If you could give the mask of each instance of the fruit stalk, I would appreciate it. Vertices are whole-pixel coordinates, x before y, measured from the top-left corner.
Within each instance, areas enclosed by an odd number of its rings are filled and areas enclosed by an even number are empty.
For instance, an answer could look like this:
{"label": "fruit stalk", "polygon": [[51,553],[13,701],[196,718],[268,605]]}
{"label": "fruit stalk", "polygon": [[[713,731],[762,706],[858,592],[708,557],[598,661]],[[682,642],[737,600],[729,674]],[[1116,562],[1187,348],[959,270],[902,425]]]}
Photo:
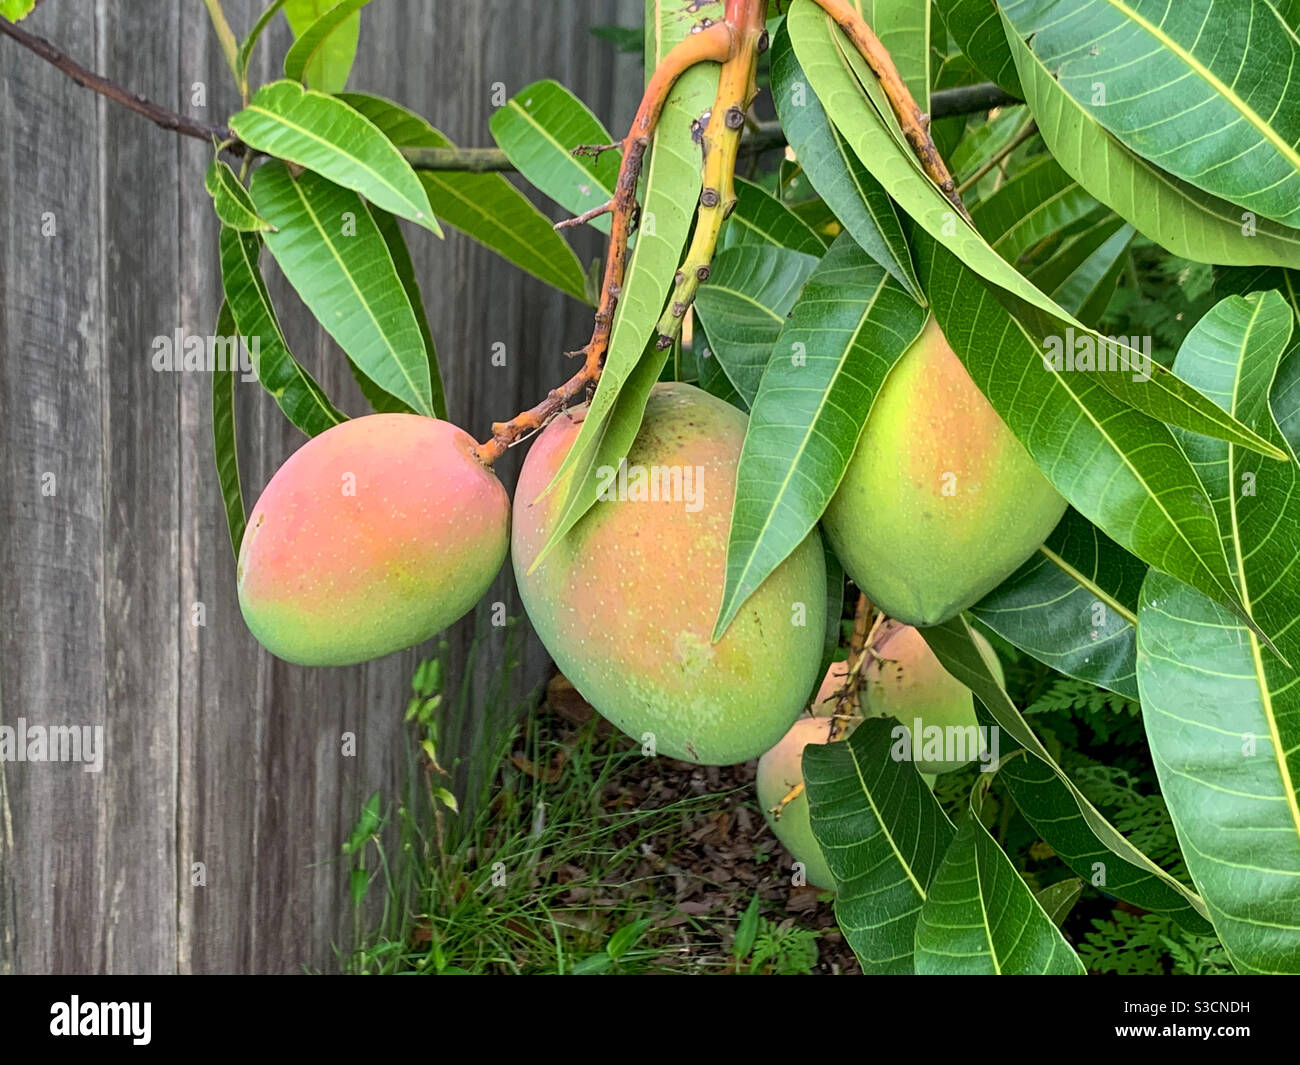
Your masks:
{"label": "fruit stalk", "polygon": [[862,16],[844,0],[812,0],[834,20],[875,74],[908,141],[926,173],[958,212],[969,222],[970,217],[954,181],[930,134],[930,116],[921,111],[898,72],[890,54]]}
{"label": "fruit stalk", "polygon": [[736,160],[749,106],[756,92],[757,57],[766,49],[765,9],[762,3],[730,3],[726,14],[733,27],[733,53],[722,67],[717,93],[702,137],[703,177],[694,235],[683,264],[675,276],[674,289],[658,325],[658,349],[669,348],[680,333],[685,315],[691,306],[701,283],[707,279],[721,229],[736,204],[734,177]]}
{"label": "fruit stalk", "polygon": [[[479,445],[475,452],[481,462],[490,465],[521,437],[538,429],[598,379],[602,369],[628,259],[628,242],[638,214],[636,191],[644,157],[669,94],[678,79],[692,67],[704,61],[726,62],[733,54],[735,35],[729,20],[703,26],[669,51],[653,73],[626,137],[617,145],[575,148],[575,152],[590,154],[621,147],[622,161],[613,197],[605,204],[559,225],[557,229],[610,212],[612,221],[600,303],[596,311],[591,339],[577,354],[584,356],[582,368],[558,388],[551,390],[543,401],[506,422],[494,423],[492,438]],[[728,15],[734,3],[754,7],[754,0],[729,0]]]}

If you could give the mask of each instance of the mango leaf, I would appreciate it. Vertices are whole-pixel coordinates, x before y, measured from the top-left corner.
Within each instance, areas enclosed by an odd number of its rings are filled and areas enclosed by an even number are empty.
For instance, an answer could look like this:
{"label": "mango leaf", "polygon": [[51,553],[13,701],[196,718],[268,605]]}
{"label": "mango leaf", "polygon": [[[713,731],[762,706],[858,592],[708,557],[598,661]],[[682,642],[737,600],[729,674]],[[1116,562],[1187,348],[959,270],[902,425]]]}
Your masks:
{"label": "mango leaf", "polygon": [[[235,422],[234,391],[238,375],[238,366],[230,366],[224,370],[214,369],[212,377],[212,417],[215,464],[226,517],[228,531],[234,555],[237,560],[246,524],[246,514],[238,463],[237,438]],[[216,324],[216,335],[219,339],[236,335],[235,324],[227,303],[223,301]]]}
{"label": "mango leaf", "polygon": [[1276,268],[1236,268],[1216,271],[1215,292],[1220,295],[1245,295],[1252,292],[1276,289],[1291,308],[1296,318],[1300,320],[1300,272]]}
{"label": "mango leaf", "polygon": [[1038,903],[1057,926],[1061,927],[1082,894],[1083,882],[1077,878],[1067,878],[1039,890],[1035,894]]}
{"label": "mango leaf", "polygon": [[[1235,577],[1256,618],[1271,633],[1288,666],[1231,615],[1193,589],[1153,571],[1144,583],[1139,611],[1138,676],[1146,731],[1159,781],[1192,877],[1207,903],[1217,933],[1238,972],[1300,974],[1300,679],[1294,667],[1300,660],[1300,581],[1293,579],[1300,551],[1300,480],[1293,465],[1259,467],[1255,457],[1229,445],[1189,439],[1185,442],[1225,522]],[[1291,310],[1276,292],[1222,300],[1191,330],[1176,359],[1179,370],[1241,417],[1295,451],[1300,442],[1294,402],[1300,394],[1300,346],[1287,347],[1293,324]],[[1290,406],[1270,407],[1270,385],[1275,397],[1289,397]],[[1274,415],[1293,432],[1289,441],[1278,430]]]}
{"label": "mango leaf", "polygon": [[277,228],[264,238],[286,278],[352,361],[376,384],[424,416],[435,416],[429,362],[417,318],[384,240],[365,202],[355,193],[306,170],[295,179],[283,163],[276,161],[262,165],[254,175],[251,192],[259,213]]}
{"label": "mango leaf", "polygon": [[[931,17],[931,52],[932,92],[963,86],[969,86],[987,80],[960,49],[949,33],[941,18]],[[930,128],[931,136],[940,155],[951,163],[953,151],[961,140],[968,124],[968,115],[953,115],[933,121]]]}
{"label": "mango leaf", "polygon": [[963,615],[943,624],[922,630],[925,640],[948,672],[972,690],[984,709],[981,718],[989,717],[996,724],[999,762],[998,775],[1027,821],[1077,875],[1111,894],[1149,911],[1167,914],[1193,932],[1209,931],[1205,903],[1198,895],[1155,864],[1111,825],[1057,764],[1006,693],[979,645],[974,640],[974,629]]}
{"label": "mango leaf", "polygon": [[1125,148],[1058,84],[1053,71],[1022,41],[1008,21],[1002,16],[1026,99],[1046,143],[1059,164],[1090,193],[1137,227],[1139,232],[1175,254],[1196,261],[1232,265],[1265,265],[1300,266],[1300,232],[1265,218],[1254,220],[1242,209],[1182,181]]}
{"label": "mango leaf", "polygon": [[[360,23],[360,9],[367,0],[287,0],[285,15],[297,40],[285,60],[286,75],[297,80],[305,80],[309,86],[326,93],[343,91],[354,61],[359,39]],[[301,43],[299,54],[292,59],[296,73],[289,73],[290,58]]]}
{"label": "mango leaf", "polygon": [[872,29],[892,58],[902,79],[922,112],[929,112],[930,70],[930,4],[906,0],[847,0],[847,6],[856,9]]}
{"label": "mango leaf", "polygon": [[1049,154],[1044,153],[1031,160],[998,190],[973,208],[972,215],[978,229],[1000,255],[1013,265],[1040,244],[1092,212],[1098,202],[1077,184]]}
{"label": "mango leaf", "polygon": [[[612,137],[585,104],[560,83],[543,79],[524,88],[492,114],[489,124],[493,138],[512,164],[528,181],[575,216],[608,201],[613,196],[622,154],[615,148],[596,157],[572,154],[575,147],[612,144]],[[606,213],[588,223],[607,235],[610,231],[610,218]]]}
{"label": "mango leaf", "polygon": [[750,409],[748,405],[735,389],[714,355],[702,322],[696,317],[693,321],[692,352],[698,377],[697,383],[700,388],[746,412]]}
{"label": "mango leaf", "polygon": [[1087,115],[1132,151],[1187,183],[1289,227],[1300,223],[1300,42],[1263,0],[1232,3],[1211,0],[1010,0],[998,6],[1012,31]]}
{"label": "mango leaf", "polygon": [[827,605],[825,635],[822,658],[812,688],[807,695],[809,703],[814,699],[825,676],[836,656],[842,634],[841,627],[845,590],[845,573],[839,559],[822,537],[827,589]]}
{"label": "mango leaf", "polygon": [[[597,487],[593,473],[601,466],[616,466],[636,436],[650,391],[666,359],[666,353],[648,350],[686,241],[701,186],[699,147],[691,135],[691,122],[708,107],[716,94],[718,71],[715,64],[700,64],[687,71],[675,85],[662,112],[645,172],[640,228],[619,299],[603,371],[589,411],[576,438],[547,492],[563,487],[565,502],[549,539],[534,561],[534,568],[595,502]],[[671,0],[647,0],[647,69],[653,69],[672,46],[690,34],[693,19]],[[647,362],[655,369],[653,375],[642,368]]]}
{"label": "mango leaf", "polygon": [[771,72],[773,97],[785,134],[815,189],[860,246],[888,271],[919,301],[925,299],[916,278],[907,243],[892,202],[882,187],[858,159],[842,135],[830,121],[816,95],[811,91],[784,26],[775,36],[771,51]]}
{"label": "mango leaf", "polygon": [[214,210],[220,222],[226,227],[243,232],[256,232],[269,229],[271,225],[257,215],[247,191],[229,166],[219,159],[214,159],[205,176],[205,188],[213,200]]}
{"label": "mango leaf", "polygon": [[982,779],[973,790],[969,807],[930,884],[929,893],[919,915],[915,932],[915,962],[918,975],[1085,975],[1084,965],[979,818],[979,805],[988,782]]}
{"label": "mango leaf", "polygon": [[[502,174],[419,171],[418,175],[435,214],[446,223],[458,229],[524,271],[583,302],[587,302],[583,269],[575,253],[546,217]],[[373,123],[398,147],[452,147],[452,142],[415,113],[379,96],[346,92],[339,97]]]}
{"label": "mango leaf", "polygon": [[291,422],[308,436],[314,436],[347,419],[328,400],[320,386],[293,357],[284,338],[258,265],[261,243],[259,236],[223,227],[219,237],[219,245],[224,295],[235,329],[247,342],[258,379]]}
{"label": "mango leaf", "polygon": [[303,87],[292,81],[278,81],[260,88],[248,106],[230,118],[231,130],[250,147],[297,164],[365,197],[378,206],[442,235],[422,184],[404,157],[379,128],[344,102]]}
{"label": "mango leaf", "polygon": [[713,637],[718,640],[747,598],[806,537],[818,521],[839,484],[885,376],[924,328],[928,313],[846,233],[839,237],[809,278],[774,344],[754,402],[740,460],[727,556],[727,578]]}
{"label": "mango leaf", "polygon": [[273,0],[264,9],[240,45],[236,57],[235,72],[242,98],[246,100],[248,95],[247,73],[252,53],[258,41],[273,18],[285,4],[286,0]]}
{"label": "mango leaf", "polygon": [[752,405],[770,353],[803,286],[818,263],[817,258],[774,245],[766,244],[729,249],[716,255],[708,282],[700,286],[695,306],[696,315],[707,330],[714,355],[746,403]]}
{"label": "mango leaf", "polygon": [[1136,231],[1132,225],[1107,209],[1101,208],[1090,217],[1085,227],[1063,235],[1027,273],[1030,279],[1061,306],[1087,325],[1100,320],[1110,302],[1125,264],[1125,254]]}
{"label": "mango leaf", "polygon": [[1011,95],[1022,98],[1023,92],[998,14],[994,0],[935,0],[935,6],[948,31],[963,51],[985,76]]}
{"label": "mango leaf", "polygon": [[723,233],[720,248],[769,244],[818,257],[824,253],[826,245],[815,231],[786,205],[756,184],[737,177],[735,181],[737,196],[737,204]]}
{"label": "mango leaf", "polygon": [[34,8],[37,0],[0,0],[0,16],[11,22],[18,22],[27,16]]}
{"label": "mango leaf", "polygon": [[1005,639],[1060,672],[1138,699],[1135,669],[1138,596],[1148,568],[1072,509],[1065,517],[1037,552],[1011,576],[969,610],[971,614]]}
{"label": "mango leaf", "polygon": [[912,974],[916,920],[927,898],[929,887],[955,830],[912,763],[892,756],[894,719],[873,718],[863,721],[846,740],[825,744],[810,744],[804,749],[802,765],[813,832],[836,882],[835,915],[839,926],[866,974]]}
{"label": "mango leaf", "polygon": [[1044,372],[1042,337],[1025,325],[1032,309],[1022,304],[1014,315],[942,245],[916,232],[912,243],[919,273],[942,331],[982,392],[1061,494],[1080,512],[1138,558],[1181,578],[1239,610],[1243,609],[1231,580],[1212,507],[1192,468],[1167,426],[1126,406],[1097,382],[1097,372]]}
{"label": "mango leaf", "polygon": [[326,10],[301,30],[295,25],[296,5],[291,4],[286,13],[297,38],[286,54],[284,61],[284,72],[286,77],[330,94],[341,92],[345,86],[354,59],[359,37],[360,11],[370,0],[342,0]]}
{"label": "mango leaf", "polygon": [[[371,208],[372,217],[385,242],[403,288],[414,312],[423,341],[429,370],[434,416],[447,421],[448,416],[444,387],[437,358],[435,345],[412,260],[398,221],[394,216],[375,208]],[[403,401],[379,389],[349,358],[349,363],[363,393],[376,411],[387,410],[414,411]]]}

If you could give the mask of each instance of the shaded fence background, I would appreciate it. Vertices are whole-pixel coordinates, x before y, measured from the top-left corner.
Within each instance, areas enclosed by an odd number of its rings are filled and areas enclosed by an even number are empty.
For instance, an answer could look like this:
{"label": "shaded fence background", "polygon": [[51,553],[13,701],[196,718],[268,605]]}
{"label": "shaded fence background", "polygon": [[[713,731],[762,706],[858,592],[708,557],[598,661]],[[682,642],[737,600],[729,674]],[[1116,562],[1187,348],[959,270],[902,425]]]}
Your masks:
{"label": "shaded fence background", "polygon": [[[235,596],[234,569],[213,471],[207,375],[154,373],[150,361],[155,336],[212,332],[219,303],[216,226],[202,182],[210,147],[169,133],[81,88],[11,40],[0,37],[0,464],[0,724],[104,726],[107,756],[100,774],[69,764],[0,762],[0,972],[85,971],[132,972],[287,971],[338,966],[330,943],[348,944],[347,868],[335,860],[366,794],[396,795],[404,757],[402,716],[417,650],[354,669],[306,670],[272,660],[245,632]],[[533,79],[552,76],[574,89],[614,129],[631,121],[641,64],[589,35],[592,25],[640,25],[641,0],[382,0],[366,9],[352,88],[384,94],[417,110],[460,145],[488,145],[493,83],[512,94]],[[451,418],[481,438],[493,420],[531,403],[566,373],[562,351],[586,340],[591,314],[452,231],[444,242],[407,230],[446,381]],[[208,122],[223,122],[239,101],[200,0],[46,0],[23,25],[99,73],[163,105]],[[301,438],[255,384],[238,386],[242,471],[249,504]],[[350,414],[365,411],[343,357],[272,269],[272,292],[293,350]],[[277,77],[289,30],[279,17],[253,59],[256,83]],[[263,0],[224,0],[237,34],[251,26]],[[530,643],[518,682],[525,687],[541,677],[545,658]],[[462,622],[452,634],[453,660],[463,661],[473,625]],[[490,594],[521,613],[506,575]],[[578,242],[584,262],[600,252],[590,233]],[[356,733],[357,756],[341,756],[342,733]],[[499,467],[511,488],[519,460],[511,455]],[[506,344],[507,367],[490,365],[495,342]],[[191,886],[191,863],[205,864],[206,886]],[[196,82],[206,87],[207,107],[191,106]],[[476,668],[492,669],[500,650],[497,642]],[[203,604],[205,625],[193,625],[195,604]]]}

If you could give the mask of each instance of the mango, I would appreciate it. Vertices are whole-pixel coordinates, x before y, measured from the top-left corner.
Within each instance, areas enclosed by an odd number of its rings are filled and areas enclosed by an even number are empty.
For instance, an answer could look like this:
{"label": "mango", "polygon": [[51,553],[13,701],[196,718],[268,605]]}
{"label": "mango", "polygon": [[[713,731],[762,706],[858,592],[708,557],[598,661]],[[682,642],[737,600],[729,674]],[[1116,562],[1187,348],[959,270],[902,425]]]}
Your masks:
{"label": "mango", "polygon": [[889,616],[920,626],[941,624],[976,602],[1018,568],[1041,545],[1063,515],[1066,504],[981,393],[931,317],[923,331],[886,378],[864,426],[854,454],[821,522],[830,544],[854,582]]}
{"label": "mango", "polygon": [[663,383],[651,389],[642,425],[622,466],[594,470],[599,499],[534,569],[563,503],[563,485],[545,492],[578,434],[587,409],[579,407],[554,419],[533,443],[522,469],[515,497],[512,557],[522,602],[539,638],[558,666],[590,704],[620,730],[660,754],[701,764],[730,765],[756,757],[778,741],[801,711],[816,676],[825,625],[825,561],[815,529],[753,594],[717,643],[710,639],[722,596],[736,473],[746,424],[743,413],[689,384]]}
{"label": "mango", "polygon": [[[863,667],[862,709],[864,716],[893,717],[913,733],[917,719],[921,722],[922,738],[931,727],[970,729],[978,726],[972,692],[945,670],[920,633],[913,627],[890,621],[873,643],[874,652]],[[913,734],[911,751],[917,770],[923,774],[939,774],[965,766],[979,754],[976,742],[964,742],[970,758],[926,759],[919,756],[924,749]],[[1004,680],[1000,664],[986,639],[975,632],[975,640],[992,663],[1000,684]],[[971,739],[977,734],[967,731],[964,738]]]}
{"label": "mango", "polygon": [[792,789],[802,783],[802,752],[809,743],[828,743],[831,722],[825,717],[810,717],[797,720],[782,739],[758,760],[756,787],[759,803],[772,831],[795,859],[803,864],[807,883],[833,892],[837,886],[811,828],[808,795],[803,791],[783,807],[778,818],[772,811]]}
{"label": "mango", "polygon": [[835,713],[839,693],[844,687],[848,672],[848,661],[838,661],[831,664],[810,707],[811,714],[818,717],[828,717]]}
{"label": "mango", "polygon": [[257,640],[275,656],[300,665],[348,665],[371,659],[423,642],[465,614],[483,596],[503,564],[508,545],[509,499],[497,476],[473,455],[474,439],[448,422],[409,414],[377,414],[342,422],[304,444],[274,474],[250,515],[238,561],[238,596],[246,623]]}

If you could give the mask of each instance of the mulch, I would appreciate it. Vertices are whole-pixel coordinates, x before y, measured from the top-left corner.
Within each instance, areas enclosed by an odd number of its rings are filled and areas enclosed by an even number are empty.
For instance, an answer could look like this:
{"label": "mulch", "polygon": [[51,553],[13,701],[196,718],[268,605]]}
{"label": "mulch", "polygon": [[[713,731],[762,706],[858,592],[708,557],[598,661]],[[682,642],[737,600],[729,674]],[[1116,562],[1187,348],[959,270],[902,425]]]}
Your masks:
{"label": "mulch", "polygon": [[[663,757],[632,759],[615,775],[600,800],[607,811],[659,809],[689,797],[712,796],[714,801],[699,804],[687,817],[685,827],[640,841],[640,857],[620,871],[627,887],[643,891],[653,884],[661,941],[673,941],[664,959],[666,969],[687,970],[695,960],[703,971],[723,969],[720,958],[730,959],[734,927],[757,891],[762,901],[762,915],[772,922],[816,930],[819,956],[815,974],[857,974],[860,967],[836,925],[831,899],[815,887],[793,887],[789,881],[792,859],[767,826],[755,795],[756,761],[728,767],[704,767]],[[599,717],[561,674],[549,683],[540,723],[561,742],[596,719],[599,733],[630,749],[635,746]],[[587,901],[593,889],[575,868],[569,901]],[[645,835],[635,825],[628,830],[630,839]],[[595,890],[608,895],[619,890],[607,885]]]}

